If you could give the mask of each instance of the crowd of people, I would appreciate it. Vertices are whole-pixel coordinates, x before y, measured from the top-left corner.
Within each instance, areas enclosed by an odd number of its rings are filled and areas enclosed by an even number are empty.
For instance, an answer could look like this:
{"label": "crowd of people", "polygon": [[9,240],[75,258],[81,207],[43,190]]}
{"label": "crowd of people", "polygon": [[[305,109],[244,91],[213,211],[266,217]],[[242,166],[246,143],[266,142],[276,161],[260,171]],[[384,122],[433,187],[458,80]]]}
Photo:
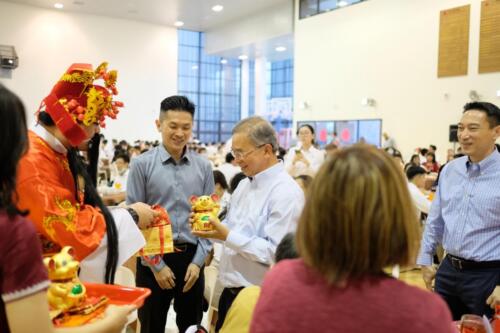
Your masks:
{"label": "crowd of people", "polygon": [[[98,132],[106,117],[115,118],[122,104],[114,100],[116,72],[108,71],[105,63],[94,70],[90,65],[75,64],[61,77],[36,114],[37,124],[28,128],[22,101],[5,87],[0,87],[1,136],[0,213],[0,283],[1,289],[0,332],[52,331],[46,305],[47,274],[42,263],[42,256],[57,252],[63,246],[72,246],[81,265],[80,279],[90,282],[113,283],[116,269],[145,245],[140,229],[147,228],[158,214],[150,206],[159,205],[169,211],[175,252],[165,254],[157,261],[136,259],[136,284],[152,291],[138,312],[141,332],[164,332],[171,304],[176,313],[176,324],[180,332],[199,328],[204,310],[205,265],[216,265],[218,272],[217,310],[216,332],[283,332],[297,330],[344,332],[456,332],[452,322],[465,314],[492,315],[494,306],[500,302],[500,154],[494,142],[500,137],[500,108],[488,102],[466,103],[458,123],[459,155],[452,151],[442,166],[436,160],[436,147],[418,148],[406,163],[397,149],[396,140],[385,133],[382,149],[362,143],[345,148],[333,141],[322,150],[315,145],[315,128],[304,124],[297,129],[298,144],[285,152],[278,145],[276,132],[268,121],[256,116],[243,119],[233,128],[230,143],[203,145],[191,139],[196,106],[185,96],[170,96],[161,101],[155,127],[162,137],[158,142],[104,140]],[[192,231],[191,196],[215,194],[220,198],[220,217],[210,219],[212,231]],[[121,331],[131,307],[111,307],[104,319],[87,326],[85,331]],[[429,292],[408,285],[384,273],[389,266],[414,267],[418,264]],[[22,320],[25,309],[33,309],[32,321]],[[445,256],[434,257],[442,246]],[[102,78],[104,85],[94,83]]]}

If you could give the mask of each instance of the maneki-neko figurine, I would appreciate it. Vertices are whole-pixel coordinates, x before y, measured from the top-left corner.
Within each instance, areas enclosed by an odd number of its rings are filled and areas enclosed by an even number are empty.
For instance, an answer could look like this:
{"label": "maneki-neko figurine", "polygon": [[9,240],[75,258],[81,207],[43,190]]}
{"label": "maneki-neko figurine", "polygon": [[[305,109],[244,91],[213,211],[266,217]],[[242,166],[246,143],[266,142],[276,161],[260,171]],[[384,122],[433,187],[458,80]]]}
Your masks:
{"label": "maneki-neko figurine", "polygon": [[78,275],[79,262],[74,259],[74,251],[72,247],[66,246],[61,251],[50,258],[46,258],[43,260],[48,271],[48,275],[51,282],[47,292],[48,299],[51,310],[67,311],[80,306],[85,301],[86,295],[86,289],[79,279],[77,273]]}
{"label": "maneki-neko figurine", "polygon": [[202,196],[198,197],[193,195],[190,198],[194,215],[194,221],[192,225],[192,231],[212,231],[213,227],[209,220],[211,218],[217,220],[219,211],[220,210],[219,199],[215,193],[210,196]]}

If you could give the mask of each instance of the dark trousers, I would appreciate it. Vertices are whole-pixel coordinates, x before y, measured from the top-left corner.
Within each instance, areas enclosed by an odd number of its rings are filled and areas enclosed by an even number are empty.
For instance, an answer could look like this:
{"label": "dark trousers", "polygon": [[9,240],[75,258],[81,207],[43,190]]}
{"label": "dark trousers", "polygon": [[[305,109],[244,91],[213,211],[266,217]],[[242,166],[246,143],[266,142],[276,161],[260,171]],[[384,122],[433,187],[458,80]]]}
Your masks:
{"label": "dark trousers", "polygon": [[138,287],[145,287],[151,289],[151,295],[145,300],[144,305],[137,311],[141,326],[141,333],[164,333],[166,324],[167,315],[172,299],[174,299],[174,308],[176,312],[176,322],[179,332],[183,333],[190,325],[197,325],[201,323],[203,312],[202,306],[203,302],[204,282],[203,266],[200,270],[199,278],[188,292],[183,293],[184,281],[187,268],[191,262],[196,250],[196,246],[188,246],[185,252],[177,252],[163,255],[163,258],[167,266],[171,269],[175,276],[175,287],[172,289],[161,289],[156,280],[150,268],[142,265],[138,258],[137,264],[136,283]]}
{"label": "dark trousers", "polygon": [[221,294],[219,301],[217,315],[217,320],[215,330],[217,332],[222,328],[224,321],[231,306],[235,299],[239,293],[244,287],[239,288],[224,288]]}
{"label": "dark trousers", "polygon": [[447,255],[443,260],[436,274],[435,286],[435,290],[446,302],[452,314],[454,320],[459,320],[463,314],[470,314],[485,315],[489,317],[493,316],[493,310],[486,304],[486,300],[500,282],[500,268],[488,268],[460,269],[453,266],[449,257]]}

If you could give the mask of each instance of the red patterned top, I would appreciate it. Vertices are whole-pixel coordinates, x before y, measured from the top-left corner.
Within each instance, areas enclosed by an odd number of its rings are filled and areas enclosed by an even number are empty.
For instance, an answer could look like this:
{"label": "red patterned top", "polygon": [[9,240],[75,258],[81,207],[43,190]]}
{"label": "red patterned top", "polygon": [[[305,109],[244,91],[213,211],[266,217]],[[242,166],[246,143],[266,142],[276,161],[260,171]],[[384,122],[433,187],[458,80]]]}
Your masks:
{"label": "red patterned top", "polygon": [[[29,131],[29,151],[21,160],[19,164],[17,186],[17,190],[19,197],[19,207],[30,211],[29,218],[34,224],[37,230],[41,234],[42,238],[56,244],[58,247],[69,246],[74,247],[76,259],[80,261],[94,251],[100,243],[106,230],[106,226],[104,216],[99,209],[89,205],[82,204],[81,199],[77,200],[75,184],[71,173],[66,155],[53,150],[50,145],[34,132]],[[44,245],[44,253],[59,252],[57,247],[48,250]]]}
{"label": "red patterned top", "polygon": [[326,332],[375,333],[401,332],[410,333],[455,333],[450,312],[444,301],[438,295],[408,285],[392,278],[381,276],[368,277],[362,280],[349,282],[343,289],[329,285],[317,271],[305,265],[301,259],[295,260],[284,260],[269,271],[263,283],[261,293],[253,315],[250,332],[268,333],[291,332]]}

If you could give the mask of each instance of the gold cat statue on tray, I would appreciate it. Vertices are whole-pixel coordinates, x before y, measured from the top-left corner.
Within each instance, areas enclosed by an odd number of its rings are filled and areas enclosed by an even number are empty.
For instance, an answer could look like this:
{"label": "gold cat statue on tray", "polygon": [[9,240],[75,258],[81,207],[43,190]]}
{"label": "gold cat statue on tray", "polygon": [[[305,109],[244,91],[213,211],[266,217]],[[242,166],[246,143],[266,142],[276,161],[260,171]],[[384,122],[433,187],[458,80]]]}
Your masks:
{"label": "gold cat statue on tray", "polygon": [[74,251],[72,247],[66,245],[60,252],[49,258],[44,258],[44,263],[47,269],[50,282],[50,285],[47,292],[48,299],[51,310],[58,310],[63,312],[79,306],[85,301],[86,293],[85,287],[78,278],[78,274],[79,262],[74,259]]}

